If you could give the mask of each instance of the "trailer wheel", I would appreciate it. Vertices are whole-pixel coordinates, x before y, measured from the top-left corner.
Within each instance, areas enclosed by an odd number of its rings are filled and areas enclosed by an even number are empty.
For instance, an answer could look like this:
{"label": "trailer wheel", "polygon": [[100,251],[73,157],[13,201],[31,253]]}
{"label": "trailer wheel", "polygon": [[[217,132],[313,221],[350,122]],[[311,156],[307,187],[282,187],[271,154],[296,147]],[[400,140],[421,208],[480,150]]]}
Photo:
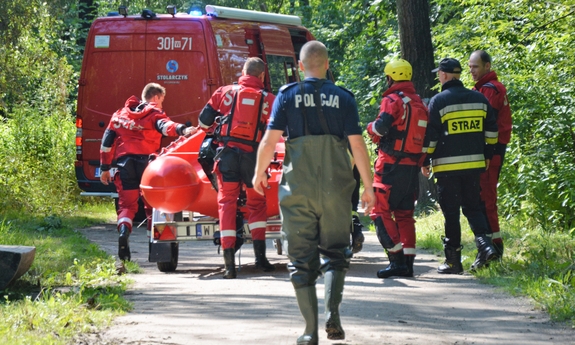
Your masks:
{"label": "trailer wheel", "polygon": [[168,262],[157,262],[157,266],[159,271],[164,272],[172,272],[176,270],[178,263],[179,249],[178,242],[169,243],[171,244],[171,260]]}
{"label": "trailer wheel", "polygon": [[274,242],[277,252],[278,255],[282,255],[283,252],[282,247],[281,239],[275,239]]}

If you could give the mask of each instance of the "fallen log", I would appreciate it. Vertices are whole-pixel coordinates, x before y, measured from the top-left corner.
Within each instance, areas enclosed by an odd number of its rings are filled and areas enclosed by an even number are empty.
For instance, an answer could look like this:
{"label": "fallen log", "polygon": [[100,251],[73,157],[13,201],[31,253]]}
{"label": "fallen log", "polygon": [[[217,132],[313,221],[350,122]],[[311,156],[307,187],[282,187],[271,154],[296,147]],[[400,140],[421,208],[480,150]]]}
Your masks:
{"label": "fallen log", "polygon": [[36,248],[31,246],[22,246],[0,245],[0,290],[2,290],[9,286],[13,282],[26,273],[29,269],[34,261]]}

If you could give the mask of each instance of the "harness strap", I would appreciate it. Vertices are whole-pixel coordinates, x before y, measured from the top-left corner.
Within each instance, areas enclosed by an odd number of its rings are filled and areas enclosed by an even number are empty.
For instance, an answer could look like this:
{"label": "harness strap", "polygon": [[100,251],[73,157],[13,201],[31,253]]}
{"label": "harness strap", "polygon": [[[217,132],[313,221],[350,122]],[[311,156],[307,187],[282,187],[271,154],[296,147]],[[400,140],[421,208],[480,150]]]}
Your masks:
{"label": "harness strap", "polygon": [[[321,97],[319,92],[321,88],[325,82],[325,80],[321,80],[317,81],[311,82],[314,87],[314,101],[316,108],[318,118],[324,134],[331,134],[327,121],[325,117],[321,103]],[[310,135],[307,118],[307,114],[305,104],[302,108],[302,112],[304,116],[304,129],[305,135]],[[298,83],[303,99],[305,96],[305,89],[304,87],[305,81]]]}

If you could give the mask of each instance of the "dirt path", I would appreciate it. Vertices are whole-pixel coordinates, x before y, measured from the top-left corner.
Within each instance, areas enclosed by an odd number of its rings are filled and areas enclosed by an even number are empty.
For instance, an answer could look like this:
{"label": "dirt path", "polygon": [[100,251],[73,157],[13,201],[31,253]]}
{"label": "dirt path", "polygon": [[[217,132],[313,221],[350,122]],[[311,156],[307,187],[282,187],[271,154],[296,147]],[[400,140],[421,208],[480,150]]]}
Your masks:
{"label": "dirt path", "polygon": [[[159,272],[155,265],[147,262],[148,245],[145,231],[137,230],[131,238],[132,258],[142,266],[146,273],[130,276],[135,282],[127,296],[135,304],[132,312],[116,319],[113,326],[101,333],[87,336],[78,342],[84,344],[183,344],[294,344],[297,337],[303,330],[304,324],[296,305],[293,291],[286,267],[287,257],[276,253],[268,240],[268,257],[277,268],[273,274],[256,272],[253,268],[254,257],[251,245],[244,245],[241,254],[241,269],[236,280],[222,280],[223,260],[211,242],[188,242],[181,244],[179,266],[175,273],[168,274]],[[550,322],[546,314],[535,310],[526,299],[510,297],[493,287],[480,284],[472,275],[444,276],[435,273],[440,258],[426,253],[419,253],[415,262],[415,278],[379,279],[374,273],[388,263],[374,233],[367,233],[365,249],[353,258],[351,268],[347,276],[341,312],[346,341],[328,341],[322,328],[324,314],[320,314],[320,344],[407,344],[422,345],[445,344],[515,344],[519,345],[544,344],[575,344],[575,330],[566,325]],[[117,249],[117,235],[114,225],[103,225],[81,230],[85,235],[114,256]],[[323,280],[319,279],[318,286],[319,311],[323,313]]]}

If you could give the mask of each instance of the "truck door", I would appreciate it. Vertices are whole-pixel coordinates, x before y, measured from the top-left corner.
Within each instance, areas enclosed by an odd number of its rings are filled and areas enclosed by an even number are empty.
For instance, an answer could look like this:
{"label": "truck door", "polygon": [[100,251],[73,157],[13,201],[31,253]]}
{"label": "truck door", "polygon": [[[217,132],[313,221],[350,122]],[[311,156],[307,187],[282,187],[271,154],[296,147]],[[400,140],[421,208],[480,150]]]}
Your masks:
{"label": "truck door", "polygon": [[78,94],[77,115],[77,121],[80,133],[77,134],[77,152],[76,173],[79,185],[83,190],[91,192],[111,192],[115,190],[113,185],[105,186],[99,182],[99,152],[103,133],[113,113],[124,105],[125,100],[132,95],[140,96],[145,80],[143,72],[145,68],[145,37],[146,25],[145,21],[126,20],[117,17],[99,19],[94,22],[91,29],[91,33],[86,45]]}
{"label": "truck door", "polygon": [[268,68],[271,91],[276,94],[281,86],[299,80],[296,63],[294,47],[290,33],[287,27],[278,25],[261,23],[260,25],[260,38],[263,49],[262,49]]}

